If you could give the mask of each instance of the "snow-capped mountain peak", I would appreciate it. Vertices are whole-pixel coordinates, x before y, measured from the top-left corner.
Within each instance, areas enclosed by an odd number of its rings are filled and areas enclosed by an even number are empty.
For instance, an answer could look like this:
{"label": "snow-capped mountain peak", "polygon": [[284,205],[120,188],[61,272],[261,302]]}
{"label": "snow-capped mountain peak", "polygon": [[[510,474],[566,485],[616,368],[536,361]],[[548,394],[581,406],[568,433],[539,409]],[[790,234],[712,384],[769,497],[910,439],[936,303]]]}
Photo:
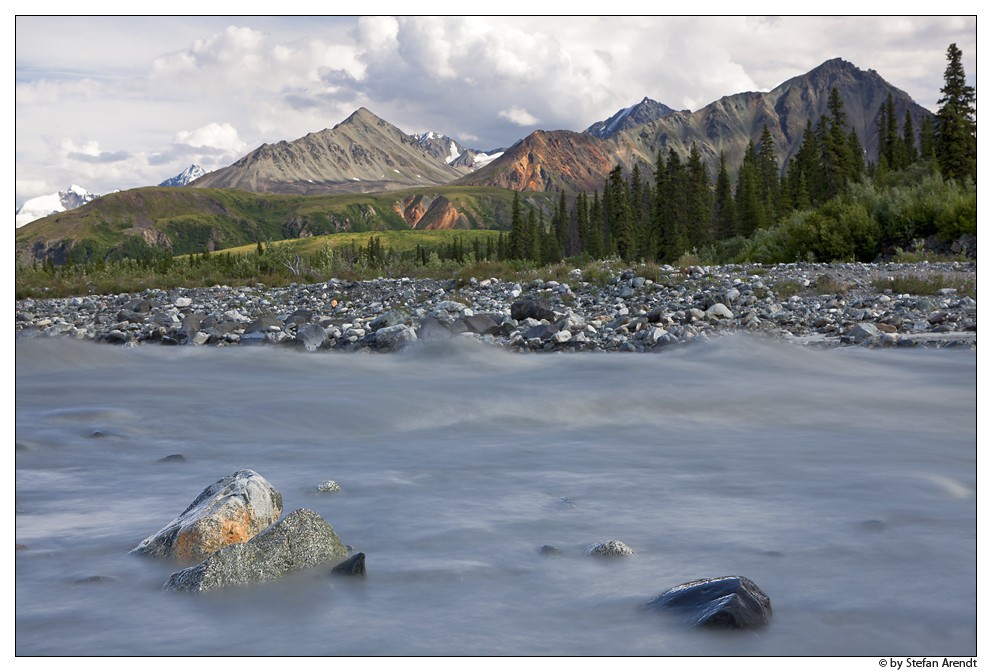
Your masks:
{"label": "snow-capped mountain peak", "polygon": [[55,213],[73,209],[100,197],[79,186],[74,184],[65,190],[54,193],[36,197],[25,202],[15,213],[15,227],[19,228],[31,222]]}
{"label": "snow-capped mountain peak", "polygon": [[160,183],[158,186],[175,187],[185,186],[192,181],[206,174],[205,170],[193,163],[181,173]]}

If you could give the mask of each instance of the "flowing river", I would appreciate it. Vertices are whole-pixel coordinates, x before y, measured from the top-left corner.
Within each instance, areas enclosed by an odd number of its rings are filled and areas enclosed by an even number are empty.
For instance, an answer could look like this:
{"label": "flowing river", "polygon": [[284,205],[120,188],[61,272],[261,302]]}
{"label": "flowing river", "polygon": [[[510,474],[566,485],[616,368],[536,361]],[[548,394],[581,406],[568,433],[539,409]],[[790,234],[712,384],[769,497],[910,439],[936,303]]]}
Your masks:
{"label": "flowing river", "polygon": [[[16,648],[17,655],[553,655],[968,656],[977,652],[976,464],[977,352],[966,349],[813,350],[741,336],[649,354],[514,355],[468,342],[387,355],[304,353],[270,347],[239,348],[145,347],[126,349],[60,339],[16,340],[16,543]],[[313,570],[271,584],[199,594],[165,592],[161,587],[180,565],[127,552],[176,517],[209,484],[242,468],[254,469],[282,493],[285,512],[311,508],[329,521],[343,542],[366,554],[368,576],[362,579]],[[774,616],[766,629],[742,633],[689,630],[673,617],[640,609],[644,603],[680,582],[729,575],[748,576],[770,597]],[[583,556],[586,546],[614,538],[634,549],[634,557],[603,559]],[[307,490],[329,479],[342,491],[316,496]],[[545,543],[562,550],[557,558],[537,552]],[[158,462],[177,453],[186,461]]]}

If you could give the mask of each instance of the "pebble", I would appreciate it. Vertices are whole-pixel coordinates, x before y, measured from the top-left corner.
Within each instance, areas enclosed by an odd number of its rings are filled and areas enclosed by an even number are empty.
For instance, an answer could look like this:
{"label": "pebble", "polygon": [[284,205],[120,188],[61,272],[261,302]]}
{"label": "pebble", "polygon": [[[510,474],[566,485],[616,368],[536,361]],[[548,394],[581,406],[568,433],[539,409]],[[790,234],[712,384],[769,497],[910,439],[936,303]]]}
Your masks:
{"label": "pebble", "polygon": [[[878,291],[871,285],[875,278],[937,273],[975,276],[975,262],[907,263],[694,266],[687,274],[664,265],[657,283],[643,277],[635,265],[604,283],[593,283],[580,268],[569,272],[568,284],[539,280],[525,284],[486,278],[458,289],[451,280],[401,278],[348,282],[334,278],[322,283],[281,288],[220,286],[53,299],[25,299],[15,303],[16,337],[63,337],[129,347],[149,344],[219,347],[255,345],[292,347],[311,352],[385,352],[401,350],[421,342],[463,337],[513,352],[652,351],[735,332],[746,332],[812,347],[977,347],[977,301],[945,287],[932,297]],[[810,289],[824,275],[845,291],[820,296]],[[530,309],[537,312],[520,313],[521,300]]]}

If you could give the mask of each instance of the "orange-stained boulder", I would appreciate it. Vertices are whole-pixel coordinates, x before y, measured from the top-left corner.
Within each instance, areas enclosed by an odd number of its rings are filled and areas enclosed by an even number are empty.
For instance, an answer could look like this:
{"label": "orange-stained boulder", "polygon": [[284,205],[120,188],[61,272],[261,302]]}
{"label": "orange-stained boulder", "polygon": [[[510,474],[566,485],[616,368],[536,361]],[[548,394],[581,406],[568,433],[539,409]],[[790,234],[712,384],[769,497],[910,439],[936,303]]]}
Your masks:
{"label": "orange-stained boulder", "polygon": [[282,512],[282,496],[264,477],[249,469],[244,469],[224,478],[209,486],[191,503],[183,513],[160,531],[141,542],[131,553],[168,557],[185,562],[199,563],[216,550],[232,544],[246,542],[265,529],[279,520]]}

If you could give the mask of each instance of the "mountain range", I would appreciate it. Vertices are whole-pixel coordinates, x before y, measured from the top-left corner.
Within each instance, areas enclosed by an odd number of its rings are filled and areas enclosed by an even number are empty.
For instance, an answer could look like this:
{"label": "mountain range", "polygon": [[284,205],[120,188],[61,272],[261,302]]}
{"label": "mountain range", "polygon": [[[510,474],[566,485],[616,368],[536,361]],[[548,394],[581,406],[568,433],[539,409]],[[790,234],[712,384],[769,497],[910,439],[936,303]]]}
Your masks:
{"label": "mountain range", "polygon": [[848,124],[856,130],[869,160],[877,155],[877,117],[882,103],[892,94],[898,120],[909,110],[916,126],[928,111],[872,70],[863,70],[837,57],[766,92],[747,92],[726,96],[694,112],[677,110],[648,98],[578,132],[564,130],[536,131],[509,148],[489,153],[482,161],[478,151],[466,149],[450,138],[429,133],[420,136],[408,135],[363,107],[335,127],[289,142],[261,146],[231,166],[208,174],[191,183],[194,187],[238,188],[261,192],[309,194],[326,193],[365,193],[448,183],[470,186],[495,186],[519,190],[550,191],[588,191],[601,188],[610,170],[619,163],[629,175],[635,164],[651,171],[659,152],[666,156],[672,148],[685,159],[694,144],[714,179],[721,151],[725,154],[731,173],[735,173],[749,142],[757,142],[767,124],[782,169],[799,148],[808,120],[815,124],[827,111],[828,96],[835,86],[843,101]]}
{"label": "mountain range", "polygon": [[[799,148],[806,126],[828,114],[827,104],[832,88],[838,89],[848,124],[857,132],[868,161],[876,159],[878,143],[877,122],[882,104],[892,95],[897,120],[909,113],[917,130],[923,117],[931,113],[872,70],[863,70],[837,57],[766,92],[747,92],[726,96],[694,112],[678,111],[647,97],[580,132],[565,130],[536,131],[507,148],[483,151],[468,148],[439,133],[408,134],[362,107],[336,126],[294,140],[262,145],[231,165],[191,180],[186,189],[240,190],[262,194],[304,196],[366,194],[363,206],[348,200],[347,212],[325,221],[313,213],[305,216],[288,212],[272,235],[301,236],[344,230],[372,230],[388,228],[504,227],[507,223],[506,199],[488,191],[481,201],[470,190],[495,188],[531,192],[589,192],[602,189],[609,172],[619,164],[628,175],[637,165],[646,176],[653,170],[659,153],[666,157],[672,150],[685,159],[694,145],[714,180],[722,152],[733,178],[749,143],[757,143],[767,125],[782,169]],[[142,214],[140,193],[122,208],[103,206],[99,215],[89,212],[101,198],[31,232],[18,233],[18,252],[31,246],[26,258],[73,246],[70,230],[81,221],[104,222],[114,233],[100,234],[105,245],[119,236],[141,234],[149,245],[177,246],[165,229],[174,224],[157,223],[150,213]],[[199,233],[213,245],[238,237],[230,232]],[[210,203],[210,217],[231,215],[212,195],[201,204]],[[460,188],[457,200],[441,196],[440,188]],[[249,225],[261,216],[245,211],[239,217]],[[126,212],[126,221],[115,222],[113,212]],[[391,201],[382,199],[387,193],[403,190]]]}

